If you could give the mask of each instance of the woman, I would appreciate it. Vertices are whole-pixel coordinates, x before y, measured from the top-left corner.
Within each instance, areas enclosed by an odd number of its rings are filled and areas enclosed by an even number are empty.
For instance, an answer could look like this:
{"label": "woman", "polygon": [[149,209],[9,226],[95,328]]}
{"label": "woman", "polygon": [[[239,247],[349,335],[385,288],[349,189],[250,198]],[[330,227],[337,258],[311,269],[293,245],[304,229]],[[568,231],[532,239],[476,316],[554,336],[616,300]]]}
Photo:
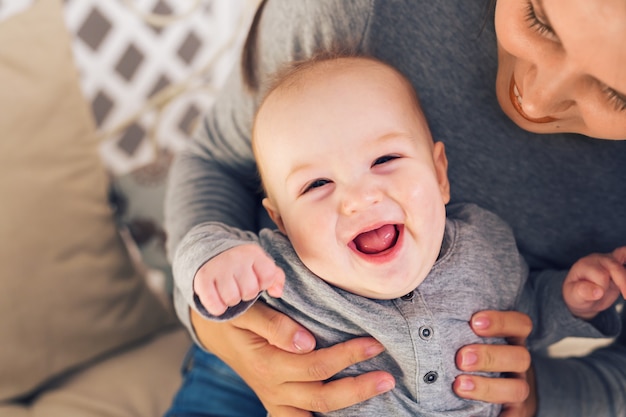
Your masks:
{"label": "woman", "polygon": [[[387,61],[409,75],[420,97],[435,139],[444,141],[450,162],[452,202],[473,202],[497,213],[513,227],[520,250],[534,272],[532,279],[550,279],[550,270],[569,268],[575,259],[592,252],[607,252],[626,243],[626,223],[621,216],[626,206],[626,193],[620,192],[626,180],[626,116],[626,3],[622,0],[591,2],[584,0],[498,0],[493,20],[486,1],[416,1],[270,0],[260,16],[252,61],[261,79],[285,61],[306,56],[319,47],[345,43]],[[205,347],[215,353],[244,377],[273,416],[311,415],[306,410],[326,410],[344,407],[390,389],[394,379],[384,370],[326,384],[321,382],[346,366],[380,353],[380,347],[370,339],[359,339],[311,353],[314,343],[304,328],[262,305],[231,324],[210,324],[191,316],[196,334]],[[188,230],[206,220],[218,220],[244,229],[257,230],[260,225],[256,173],[249,143],[250,122],[261,91],[248,92],[237,68],[188,152],[181,154],[173,168],[167,206],[170,254]],[[454,387],[457,396],[507,404],[502,416],[601,416],[625,415],[626,369],[626,335],[621,340],[582,359],[552,360],[535,351],[527,382],[521,378],[487,379],[468,374],[458,378]],[[521,346],[531,327],[527,317],[513,312],[478,312],[471,323],[478,335],[507,337],[518,346],[467,346],[458,353],[457,364],[464,371],[524,372],[529,366],[528,352]],[[215,358],[197,351],[194,364],[223,367]],[[245,407],[246,394],[233,394],[241,415],[253,415]],[[224,415],[207,399],[203,415]],[[239,390],[242,384],[221,378],[219,382]]]}

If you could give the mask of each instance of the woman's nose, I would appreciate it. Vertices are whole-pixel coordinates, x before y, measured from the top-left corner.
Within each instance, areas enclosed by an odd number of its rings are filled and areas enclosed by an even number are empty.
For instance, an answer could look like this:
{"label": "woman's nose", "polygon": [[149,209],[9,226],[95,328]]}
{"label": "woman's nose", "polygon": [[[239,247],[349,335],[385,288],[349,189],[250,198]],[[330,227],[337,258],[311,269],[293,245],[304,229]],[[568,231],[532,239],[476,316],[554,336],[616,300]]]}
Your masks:
{"label": "woman's nose", "polygon": [[574,95],[575,91],[576,73],[564,62],[560,60],[551,60],[551,61],[535,67],[529,71],[523,79],[521,90],[521,104],[522,109],[526,115],[532,118],[554,117],[558,118],[558,114],[567,110],[575,104]]}
{"label": "woman's nose", "polygon": [[342,212],[347,215],[354,214],[380,202],[382,198],[382,192],[376,185],[359,183],[360,184],[355,184],[345,187],[342,194],[341,207]]}

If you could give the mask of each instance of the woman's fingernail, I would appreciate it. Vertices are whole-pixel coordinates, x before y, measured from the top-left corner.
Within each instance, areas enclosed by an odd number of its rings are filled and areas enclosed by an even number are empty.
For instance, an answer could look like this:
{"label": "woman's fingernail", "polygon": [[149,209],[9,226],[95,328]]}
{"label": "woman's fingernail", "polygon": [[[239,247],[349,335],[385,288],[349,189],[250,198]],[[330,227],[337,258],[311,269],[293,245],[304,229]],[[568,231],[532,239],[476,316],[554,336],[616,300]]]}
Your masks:
{"label": "woman's fingernail", "polygon": [[309,336],[307,332],[300,330],[295,333],[293,341],[294,347],[299,351],[307,352],[311,350],[315,347],[315,343],[313,339]]}
{"label": "woman's fingernail", "polygon": [[473,318],[472,319],[472,327],[476,329],[483,329],[481,330],[487,329],[490,325],[490,321],[487,317],[483,316],[478,316]]}
{"label": "woman's fingernail", "polygon": [[472,379],[468,378],[460,377],[459,389],[463,391],[473,391],[475,388],[475,384]]}
{"label": "woman's fingernail", "polygon": [[396,383],[392,380],[387,380],[387,379],[380,381],[376,386],[377,392],[382,393],[389,391],[394,388],[395,384]]}
{"label": "woman's fingernail", "polygon": [[478,361],[478,356],[475,352],[471,351],[467,351],[463,353],[462,358],[461,364],[464,366],[468,366],[475,365]]}

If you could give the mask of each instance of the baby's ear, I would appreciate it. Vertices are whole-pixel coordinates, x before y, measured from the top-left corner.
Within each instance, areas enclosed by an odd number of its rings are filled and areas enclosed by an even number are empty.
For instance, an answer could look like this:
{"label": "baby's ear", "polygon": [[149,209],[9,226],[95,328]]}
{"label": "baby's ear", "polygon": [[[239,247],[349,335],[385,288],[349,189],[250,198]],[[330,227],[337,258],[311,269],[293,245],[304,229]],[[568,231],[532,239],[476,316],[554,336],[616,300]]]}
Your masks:
{"label": "baby's ear", "polygon": [[450,201],[450,185],[447,173],[448,163],[443,142],[435,142],[433,150],[433,158],[438,181],[441,193],[444,200],[446,204]]}
{"label": "baby's ear", "polygon": [[284,234],[286,234],[285,227],[279,212],[274,203],[268,198],[264,198],[261,203],[268,213],[270,217],[277,226],[280,231]]}

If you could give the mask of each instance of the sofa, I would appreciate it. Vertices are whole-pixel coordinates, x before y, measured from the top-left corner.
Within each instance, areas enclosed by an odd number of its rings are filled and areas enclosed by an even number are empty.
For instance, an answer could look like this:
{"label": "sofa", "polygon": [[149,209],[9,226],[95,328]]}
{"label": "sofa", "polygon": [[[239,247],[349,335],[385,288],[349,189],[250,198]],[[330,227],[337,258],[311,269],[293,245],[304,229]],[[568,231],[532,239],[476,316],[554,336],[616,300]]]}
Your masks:
{"label": "sofa", "polygon": [[[146,264],[140,236],[124,210],[141,204],[142,193],[138,190],[129,192],[127,176],[116,176],[103,161],[101,137],[91,105],[80,85],[81,75],[71,46],[73,34],[69,31],[62,12],[67,0],[35,0],[27,8],[0,22],[0,193],[0,290],[0,417],[156,417],[164,414],[181,382],[180,369],[191,341],[173,313],[168,285],[167,261],[162,251],[153,265]],[[160,188],[151,202],[153,206],[162,204],[162,192]],[[154,281],[154,265],[162,269]]]}

